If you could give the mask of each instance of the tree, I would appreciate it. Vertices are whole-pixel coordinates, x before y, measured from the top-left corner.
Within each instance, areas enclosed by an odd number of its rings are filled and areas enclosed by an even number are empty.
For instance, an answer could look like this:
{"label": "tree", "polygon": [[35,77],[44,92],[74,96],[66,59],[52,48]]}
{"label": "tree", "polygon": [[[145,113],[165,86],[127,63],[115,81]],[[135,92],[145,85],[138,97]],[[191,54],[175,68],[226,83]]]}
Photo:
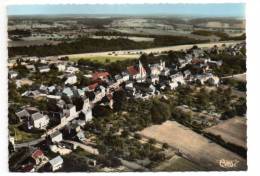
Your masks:
{"label": "tree", "polygon": [[163,143],[162,147],[165,149],[168,149],[169,145],[167,143]]}
{"label": "tree", "polygon": [[124,137],[128,137],[129,133],[129,131],[125,129],[126,130],[122,131],[121,136]]}
{"label": "tree", "polygon": [[163,102],[161,102],[157,100],[156,99],[153,103],[151,110],[152,120],[155,123],[160,123],[164,122],[164,121],[169,119],[171,115],[171,111],[168,104],[167,104]]}
{"label": "tree", "polygon": [[114,110],[118,111],[121,110],[122,110],[122,108],[126,100],[126,95],[124,90],[122,90],[114,92],[113,97],[114,102],[113,106]]}
{"label": "tree", "polygon": [[140,140],[141,139],[141,135],[137,133],[135,133],[134,136],[135,139]]}
{"label": "tree", "polygon": [[98,117],[103,117],[108,116],[112,113],[110,108],[103,106],[99,105],[95,105],[93,109],[93,116]]}
{"label": "tree", "polygon": [[156,140],[151,138],[151,140],[150,138],[148,142],[153,145],[156,143]]}

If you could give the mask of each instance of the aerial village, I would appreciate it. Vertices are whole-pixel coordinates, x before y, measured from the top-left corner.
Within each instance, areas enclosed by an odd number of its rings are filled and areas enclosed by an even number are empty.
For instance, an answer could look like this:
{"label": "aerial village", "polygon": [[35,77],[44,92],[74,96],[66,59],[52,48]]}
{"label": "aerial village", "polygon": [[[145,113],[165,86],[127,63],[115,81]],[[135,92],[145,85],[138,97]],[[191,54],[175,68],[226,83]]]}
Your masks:
{"label": "aerial village", "polygon": [[[245,43],[240,43],[229,46],[215,47],[203,49],[195,46],[187,51],[182,51],[186,55],[178,58],[175,63],[169,63],[162,58],[158,59],[154,59],[152,63],[143,62],[142,56],[130,64],[121,72],[116,73],[102,68],[94,68],[89,65],[83,65],[76,61],[73,61],[63,56],[38,57],[34,56],[17,56],[14,58],[9,58],[8,65],[9,71],[8,75],[9,81],[9,88],[14,97],[9,98],[9,108],[12,107],[12,111],[9,110],[9,115],[14,122],[8,122],[12,129],[9,133],[9,151],[10,157],[9,166],[11,170],[22,172],[61,171],[67,167],[65,157],[71,155],[75,152],[84,152],[88,153],[87,157],[79,161],[86,163],[89,171],[102,171],[111,169],[115,171],[141,170],[146,168],[144,163],[138,162],[144,158],[134,161],[141,167],[132,166],[129,160],[124,157],[127,153],[121,156],[114,155],[114,160],[112,160],[109,167],[98,156],[102,152],[95,139],[101,132],[96,128],[92,124],[102,117],[96,117],[96,114],[108,111],[114,113],[118,116],[128,114],[126,110],[121,112],[117,111],[119,105],[117,101],[124,96],[124,100],[120,102],[120,106],[124,106],[124,101],[136,100],[141,102],[156,98],[166,102],[170,99],[169,92],[175,92],[181,87],[191,86],[196,87],[206,87],[217,88],[222,85],[222,79],[211,70],[221,68],[223,64],[223,60],[214,60],[204,53],[209,52],[225,52],[235,56],[241,52],[241,48],[245,47]],[[114,130],[110,130],[112,136],[117,135],[131,136],[137,140],[141,137],[133,130],[140,131],[135,129],[128,132],[121,128]],[[218,123],[220,118],[220,114],[213,114],[203,111],[203,115],[212,117],[204,119],[202,123],[209,126]],[[192,111],[186,103],[177,107],[183,110]],[[114,127],[109,121],[103,122],[108,130]],[[162,149],[154,150],[154,152],[161,152],[169,146],[164,142]],[[50,79],[48,75],[54,75],[48,83],[45,82]],[[149,140],[149,143],[154,145],[155,141]],[[154,55],[169,54],[167,53],[158,53]],[[108,151],[112,149],[108,147],[108,149],[103,149]],[[122,97],[118,92],[123,92]],[[19,97],[19,101],[14,99]],[[132,109],[136,105],[132,104]],[[118,163],[116,167],[112,165]],[[146,56],[149,54],[141,53]],[[197,123],[201,123],[198,119]],[[12,157],[16,158],[12,161]],[[129,153],[132,154],[129,148]]]}

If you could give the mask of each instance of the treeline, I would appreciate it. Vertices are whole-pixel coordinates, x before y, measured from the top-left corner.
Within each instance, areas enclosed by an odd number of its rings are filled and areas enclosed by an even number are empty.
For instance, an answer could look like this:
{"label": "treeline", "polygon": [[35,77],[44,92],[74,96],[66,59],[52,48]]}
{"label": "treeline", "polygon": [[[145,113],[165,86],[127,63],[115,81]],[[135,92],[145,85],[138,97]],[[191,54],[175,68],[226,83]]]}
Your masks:
{"label": "treeline", "polygon": [[156,37],[154,40],[154,46],[158,47],[161,46],[178,45],[187,44],[191,44],[202,43],[209,42],[209,40],[198,40],[196,39],[183,36],[159,36],[161,37]]}
{"label": "treeline", "polygon": [[9,36],[16,35],[23,36],[21,37],[26,37],[31,36],[31,31],[30,30],[16,29],[14,30],[9,30],[8,33]]}
{"label": "treeline", "polygon": [[246,38],[246,37],[245,33],[239,36],[233,37],[230,36],[224,32],[217,31],[201,30],[195,30],[197,31],[193,31],[192,34],[204,36],[209,36],[214,35],[221,38],[219,39],[222,40],[245,40]]}
{"label": "treeline", "polygon": [[15,47],[11,48],[10,46],[8,49],[9,53],[9,57],[11,57],[17,55],[39,56],[61,55],[66,54],[82,53],[93,52],[99,52],[113,50],[139,49],[151,47],[149,42],[138,42],[138,43],[131,40],[121,38],[108,40],[104,39],[99,39],[83,38],[76,41],[68,43],[69,42],[64,42],[57,45],[50,45],[22,47]]}
{"label": "treeline", "polygon": [[64,42],[57,45],[52,45],[32,46],[26,47],[28,46],[18,47],[8,47],[9,58],[17,55],[40,56],[62,55],[66,54],[85,53],[91,52],[114,51],[119,50],[138,49],[142,49],[154,47],[164,46],[199,43],[208,42],[208,40],[198,40],[186,37],[180,36],[157,36],[153,42],[136,42],[128,39],[120,38],[108,40],[104,39],[82,38],[72,42]]}
{"label": "treeline", "polygon": [[221,60],[223,61],[223,65],[222,66],[218,68],[214,68],[213,70],[215,74],[219,76],[223,76],[235,74],[238,74],[246,72],[246,57],[243,55],[235,55],[235,56],[224,53],[219,53],[221,54],[211,54],[209,55],[212,60]]}

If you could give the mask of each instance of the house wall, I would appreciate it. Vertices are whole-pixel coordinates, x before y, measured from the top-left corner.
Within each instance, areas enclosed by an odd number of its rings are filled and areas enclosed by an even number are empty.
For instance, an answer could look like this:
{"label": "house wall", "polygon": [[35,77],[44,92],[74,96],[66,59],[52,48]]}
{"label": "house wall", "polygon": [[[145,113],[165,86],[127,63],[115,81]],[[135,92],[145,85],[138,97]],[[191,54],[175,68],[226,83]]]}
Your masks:
{"label": "house wall", "polygon": [[62,134],[60,132],[60,134],[56,136],[51,139],[52,142],[59,142],[63,140]]}
{"label": "house wall", "polygon": [[49,118],[46,116],[42,116],[44,117],[37,120],[34,120],[33,123],[34,128],[43,129],[45,129],[47,126],[49,122]]}

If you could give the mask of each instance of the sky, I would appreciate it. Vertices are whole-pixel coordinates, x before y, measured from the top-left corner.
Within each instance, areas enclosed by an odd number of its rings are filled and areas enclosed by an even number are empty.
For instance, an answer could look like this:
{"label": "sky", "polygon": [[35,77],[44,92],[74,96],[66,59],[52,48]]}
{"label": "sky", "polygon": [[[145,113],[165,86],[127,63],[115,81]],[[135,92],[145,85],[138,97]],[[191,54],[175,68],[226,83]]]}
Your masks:
{"label": "sky", "polygon": [[53,5],[12,5],[7,7],[7,11],[8,15],[51,15],[80,14],[100,14],[123,15],[175,15],[192,16],[215,17],[236,17],[243,18],[245,15],[245,3],[222,3],[220,4],[113,4],[91,4],[69,5],[65,4]]}

